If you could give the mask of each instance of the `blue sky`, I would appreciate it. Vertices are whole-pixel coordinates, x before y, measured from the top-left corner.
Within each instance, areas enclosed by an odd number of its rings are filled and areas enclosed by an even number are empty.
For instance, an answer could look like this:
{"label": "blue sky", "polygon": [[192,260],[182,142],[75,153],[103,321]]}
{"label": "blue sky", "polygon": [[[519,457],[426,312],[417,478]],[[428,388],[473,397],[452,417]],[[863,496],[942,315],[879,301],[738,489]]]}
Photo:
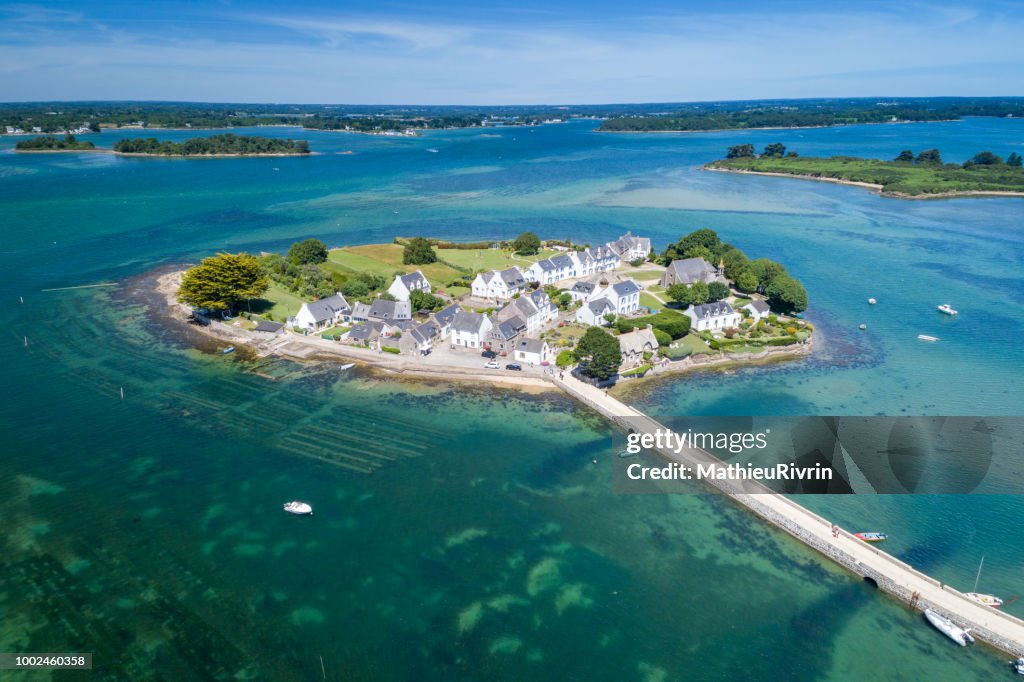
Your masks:
{"label": "blue sky", "polygon": [[267,102],[464,104],[652,102],[840,96],[1024,95],[1024,3],[999,1],[962,3],[817,1],[655,2],[651,3],[554,1],[355,2],[97,1],[0,4],[0,98],[4,101],[108,99]]}

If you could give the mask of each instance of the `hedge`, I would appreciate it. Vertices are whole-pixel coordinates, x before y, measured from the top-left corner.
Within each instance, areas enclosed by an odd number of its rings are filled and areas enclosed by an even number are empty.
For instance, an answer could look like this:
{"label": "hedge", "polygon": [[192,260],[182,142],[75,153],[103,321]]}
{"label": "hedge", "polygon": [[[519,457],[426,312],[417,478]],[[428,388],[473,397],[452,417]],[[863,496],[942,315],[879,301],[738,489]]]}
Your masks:
{"label": "hedge", "polygon": [[394,354],[400,354],[401,352],[399,348],[389,347],[381,347],[382,352],[384,352]]}
{"label": "hedge", "polygon": [[652,365],[648,364],[644,364],[636,368],[620,373],[620,376],[624,377],[637,375],[641,376],[652,369]]}
{"label": "hedge", "polygon": [[680,313],[664,311],[655,314],[637,318],[621,318],[615,323],[620,333],[627,333],[635,329],[641,329],[650,324],[656,329],[668,334],[673,340],[681,338],[687,334],[690,328],[691,321],[689,317]]}

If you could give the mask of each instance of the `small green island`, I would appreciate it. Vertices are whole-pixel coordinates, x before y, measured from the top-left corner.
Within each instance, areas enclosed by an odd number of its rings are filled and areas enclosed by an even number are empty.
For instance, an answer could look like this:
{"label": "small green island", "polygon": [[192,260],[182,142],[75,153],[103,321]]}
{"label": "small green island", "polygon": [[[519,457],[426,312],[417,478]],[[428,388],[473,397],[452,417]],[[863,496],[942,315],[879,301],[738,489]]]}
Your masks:
{"label": "small green island", "polygon": [[113,145],[114,152],[122,154],[158,156],[261,156],[304,155],[312,153],[306,140],[298,140],[252,136],[240,136],[228,133],[206,137],[198,137],[179,142],[149,138],[122,139]]}
{"label": "small green island", "polygon": [[800,156],[779,142],[766,146],[761,154],[756,154],[752,143],[729,147],[726,158],[706,164],[708,170],[795,177],[857,185],[879,190],[885,196],[904,198],[933,198],[976,195],[983,196],[1024,196],[1024,170],[1020,153],[1012,152],[1005,159],[990,151],[981,151],[963,164],[943,163],[939,149],[931,149],[918,152],[904,150],[891,160],[838,156],[825,158]]}
{"label": "small green island", "polygon": [[51,135],[43,135],[20,141],[14,146],[17,151],[39,152],[56,151],[91,151],[97,149],[92,141],[83,141],[76,139],[72,134],[68,134],[63,137],[59,137]]}

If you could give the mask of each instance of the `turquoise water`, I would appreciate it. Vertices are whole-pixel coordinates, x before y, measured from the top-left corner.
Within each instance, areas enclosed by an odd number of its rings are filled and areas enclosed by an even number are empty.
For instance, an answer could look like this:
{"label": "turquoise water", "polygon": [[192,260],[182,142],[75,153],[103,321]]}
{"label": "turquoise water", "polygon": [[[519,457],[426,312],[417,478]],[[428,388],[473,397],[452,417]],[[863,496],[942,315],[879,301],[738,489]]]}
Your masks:
{"label": "turquoise water", "polygon": [[[998,653],[950,646],[915,615],[870,591],[823,560],[713,496],[625,497],[610,493],[607,425],[564,398],[482,388],[462,390],[192,350],[195,340],[160,323],[142,273],[225,249],[273,250],[312,234],[338,246],[422,233],[453,238],[505,237],[530,227],[544,236],[598,242],[630,229],[663,244],[697,227],[712,227],[749,254],[782,260],[808,287],[821,340],[815,359],[797,363],[646,384],[629,398],[660,414],[1016,414],[1022,402],[1019,295],[1024,287],[1024,202],[1010,198],[908,203],[824,183],[703,173],[696,168],[732,144],[782,141],[803,154],[840,153],[893,156],[902,148],[938,147],[953,161],[987,148],[1003,154],[1024,144],[1024,122],[978,119],[954,123],[694,135],[603,135],[587,124],[486,131],[445,131],[410,140],[264,128],[259,134],[307,137],[320,156],[300,159],[182,160],[0,153],[2,377],[0,483],[5,532],[0,588],[0,651],[94,650],[99,679],[215,679],[240,673],[263,679],[317,679],[322,655],[328,679],[908,679],[988,679],[1009,673]],[[982,589],[1006,596],[1022,593],[1019,496],[805,500],[849,528],[885,528],[893,552],[958,587],[970,588],[980,555],[986,556]],[[277,506],[292,497],[313,500],[318,514],[309,520],[286,517]],[[933,312],[941,301],[961,310],[954,321]],[[116,288],[43,290],[116,280]],[[916,343],[918,332],[942,337],[934,346]]]}

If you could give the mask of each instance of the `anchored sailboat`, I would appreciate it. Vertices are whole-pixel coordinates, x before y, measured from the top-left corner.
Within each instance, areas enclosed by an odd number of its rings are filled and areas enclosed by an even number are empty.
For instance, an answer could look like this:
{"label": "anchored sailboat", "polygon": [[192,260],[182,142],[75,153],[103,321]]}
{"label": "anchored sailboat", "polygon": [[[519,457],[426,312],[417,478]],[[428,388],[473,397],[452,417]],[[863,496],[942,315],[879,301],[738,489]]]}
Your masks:
{"label": "anchored sailboat", "polygon": [[967,597],[981,604],[995,608],[999,608],[1003,603],[1002,599],[993,595],[983,594],[977,592],[981,572],[984,560],[984,557],[982,557],[976,577],[974,591],[966,593]]}

